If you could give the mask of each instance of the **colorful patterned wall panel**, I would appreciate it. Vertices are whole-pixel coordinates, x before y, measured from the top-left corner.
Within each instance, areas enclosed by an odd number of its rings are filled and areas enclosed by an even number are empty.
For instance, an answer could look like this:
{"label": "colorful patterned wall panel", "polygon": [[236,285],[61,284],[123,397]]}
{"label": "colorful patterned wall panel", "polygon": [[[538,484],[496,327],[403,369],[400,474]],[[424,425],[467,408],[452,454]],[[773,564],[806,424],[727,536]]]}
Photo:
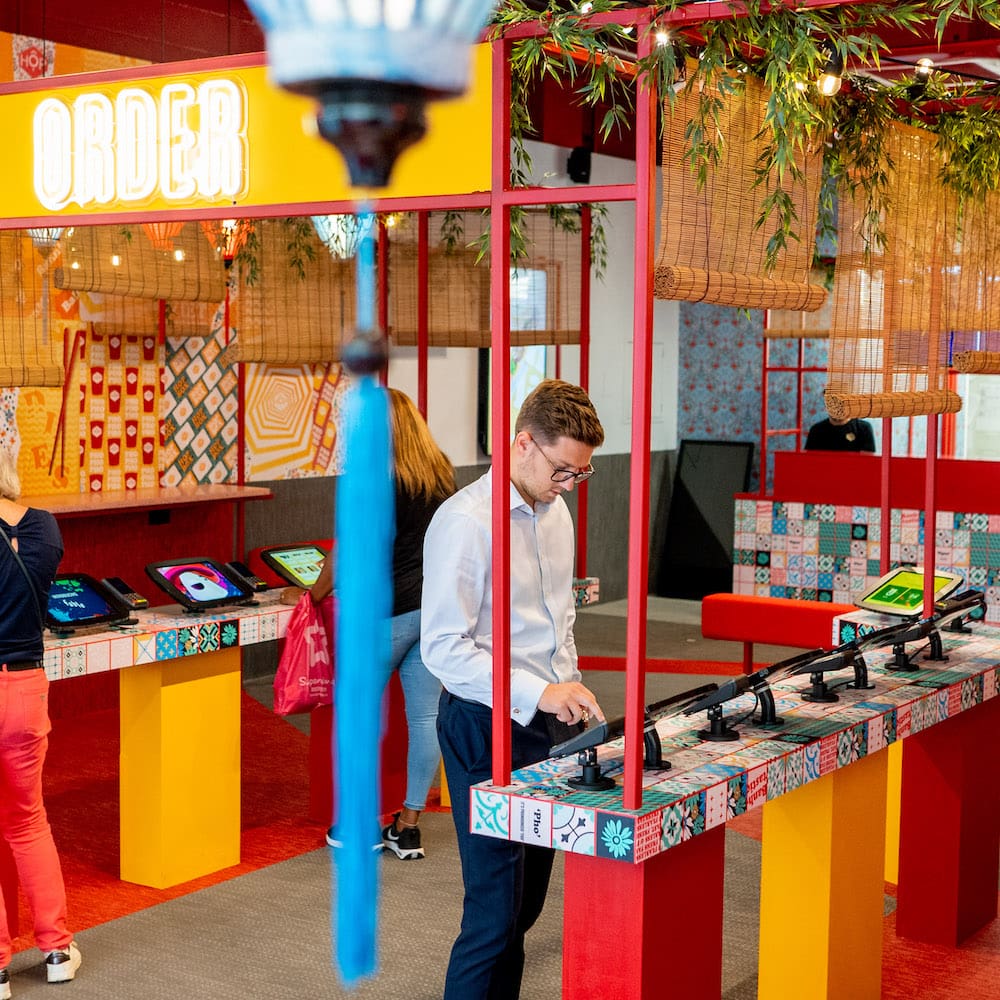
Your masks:
{"label": "colorful patterned wall panel", "polygon": [[[880,508],[787,502],[771,500],[740,499],[736,500],[734,547],[734,593],[851,603],[856,596],[878,580],[882,540]],[[988,621],[1000,622],[1000,515],[938,511],[936,518],[936,566],[962,575],[968,586],[985,589]],[[924,511],[904,509],[891,511],[889,538],[890,564],[923,563]]]}
{"label": "colorful patterned wall panel", "polygon": [[343,466],[342,441],[339,433],[344,395],[348,382],[338,365],[304,365],[288,367],[248,364],[246,368],[246,454],[248,482],[339,474]]}
{"label": "colorful patterned wall panel", "polygon": [[236,481],[238,428],[238,376],[236,367],[221,363],[220,356],[225,346],[221,306],[216,314],[212,334],[204,338],[167,338],[163,383],[164,412],[162,485],[175,486],[181,483],[223,483]]}

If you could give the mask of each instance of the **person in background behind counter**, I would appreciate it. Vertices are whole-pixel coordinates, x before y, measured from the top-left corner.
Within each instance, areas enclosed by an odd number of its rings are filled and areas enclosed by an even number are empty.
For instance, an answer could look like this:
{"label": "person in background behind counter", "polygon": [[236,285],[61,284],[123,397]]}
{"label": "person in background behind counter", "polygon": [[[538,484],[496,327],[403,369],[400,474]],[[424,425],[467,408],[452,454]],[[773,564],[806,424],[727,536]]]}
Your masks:
{"label": "person in background behind counter", "polygon": [[[42,798],[42,774],[51,726],[48,714],[48,679],[43,668],[43,609],[64,548],[55,518],[49,512],[17,504],[20,486],[13,458],[5,449],[0,449],[0,602],[0,831],[14,858],[20,883],[32,911],[36,944],[44,954],[48,983],[72,981],[81,963],[81,955],[67,928],[66,898],[62,871]],[[9,969],[13,949],[6,911],[0,898],[0,1000],[11,998]]]}
{"label": "person in background behind counter", "polygon": [[866,420],[858,418],[852,419],[837,419],[829,417],[815,423],[810,427],[805,445],[806,450],[853,451],[876,452],[876,447],[872,427]]}
{"label": "person in background behind counter", "polygon": [[[432,438],[426,423],[411,399],[399,390],[388,388],[395,486],[395,536],[393,550],[393,616],[391,620],[391,654],[385,681],[398,669],[403,690],[408,731],[406,794],[401,809],[381,832],[381,845],[402,860],[413,860],[425,857],[418,822],[440,760],[436,729],[440,684],[424,665],[420,653],[420,603],[423,572],[423,544],[426,528],[441,503],[456,491],[453,466]],[[326,600],[333,591],[333,557],[328,555],[309,593],[327,618],[332,603]],[[282,603],[294,603],[301,591],[294,587],[281,594]],[[334,827],[327,832],[327,844],[338,846]]]}
{"label": "person in background behind counter", "polygon": [[545,380],[530,393],[519,412],[510,453],[510,483],[493,483],[492,470],[445,502],[433,518],[425,538],[421,649],[426,666],[444,685],[438,716],[438,734],[451,797],[464,883],[464,908],[460,933],[452,949],[444,992],[445,1000],[517,1000],[525,961],[524,936],[542,912],[553,863],[553,850],[470,833],[470,785],[490,778],[493,712],[492,492],[498,488],[510,510],[510,681],[512,766],[519,769],[547,757],[552,746],[576,733],[589,718],[605,719],[596,698],[581,682],[573,633],[575,610],[573,593],[574,527],[562,495],[593,475],[592,453],[605,436],[592,402],[581,388],[559,380]]}

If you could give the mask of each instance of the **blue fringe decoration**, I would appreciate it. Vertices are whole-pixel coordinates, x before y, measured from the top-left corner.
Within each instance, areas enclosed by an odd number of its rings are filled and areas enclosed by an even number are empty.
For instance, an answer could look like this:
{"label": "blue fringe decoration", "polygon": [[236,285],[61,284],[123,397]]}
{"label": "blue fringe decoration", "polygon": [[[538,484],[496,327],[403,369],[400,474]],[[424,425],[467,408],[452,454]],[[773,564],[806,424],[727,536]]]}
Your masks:
{"label": "blue fringe decoration", "polygon": [[[334,851],[336,874],[335,954],[342,981],[349,987],[376,972],[380,853],[372,850],[378,835],[380,796],[380,745],[384,665],[390,657],[390,621],[392,610],[392,550],[395,526],[388,396],[372,376],[362,376],[350,392],[345,406],[345,469],[338,481],[336,501],[336,587],[337,595],[335,715],[337,834],[342,846]],[[373,314],[373,241],[364,240],[359,257],[359,320]]]}

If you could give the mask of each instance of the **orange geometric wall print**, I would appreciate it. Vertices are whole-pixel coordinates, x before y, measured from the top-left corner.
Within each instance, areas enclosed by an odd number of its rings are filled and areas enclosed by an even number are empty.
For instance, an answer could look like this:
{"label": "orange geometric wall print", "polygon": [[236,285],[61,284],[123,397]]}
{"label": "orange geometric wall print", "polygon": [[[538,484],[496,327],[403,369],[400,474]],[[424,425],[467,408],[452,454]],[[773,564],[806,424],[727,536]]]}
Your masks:
{"label": "orange geometric wall print", "polygon": [[246,475],[247,482],[334,475],[341,471],[343,462],[341,438],[338,433],[344,394],[349,381],[336,364],[301,365],[285,367],[247,364],[245,385]]}

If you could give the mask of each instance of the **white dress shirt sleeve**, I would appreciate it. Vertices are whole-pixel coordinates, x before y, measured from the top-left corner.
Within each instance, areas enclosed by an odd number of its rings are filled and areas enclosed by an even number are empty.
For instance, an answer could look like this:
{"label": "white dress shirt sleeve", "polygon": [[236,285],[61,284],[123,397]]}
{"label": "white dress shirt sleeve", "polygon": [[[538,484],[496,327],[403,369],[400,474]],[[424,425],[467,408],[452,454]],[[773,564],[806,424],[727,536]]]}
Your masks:
{"label": "white dress shirt sleeve", "polygon": [[[424,577],[421,608],[421,655],[424,663],[451,694],[493,707],[492,609],[491,576],[492,546],[490,532],[474,517],[446,503],[435,515],[425,535],[424,548]],[[527,670],[514,668],[511,672],[511,717],[526,727],[536,713],[539,698],[549,682]]]}

